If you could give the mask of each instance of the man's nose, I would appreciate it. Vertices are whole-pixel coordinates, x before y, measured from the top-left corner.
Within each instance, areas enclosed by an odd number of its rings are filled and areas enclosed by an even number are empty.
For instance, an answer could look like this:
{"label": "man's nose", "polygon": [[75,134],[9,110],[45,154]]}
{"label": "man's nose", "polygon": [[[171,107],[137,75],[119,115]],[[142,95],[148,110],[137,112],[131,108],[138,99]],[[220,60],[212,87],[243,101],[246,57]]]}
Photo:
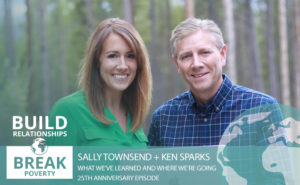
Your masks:
{"label": "man's nose", "polygon": [[193,54],[193,62],[192,63],[193,67],[203,67],[204,66],[203,61],[203,59],[197,54]]}

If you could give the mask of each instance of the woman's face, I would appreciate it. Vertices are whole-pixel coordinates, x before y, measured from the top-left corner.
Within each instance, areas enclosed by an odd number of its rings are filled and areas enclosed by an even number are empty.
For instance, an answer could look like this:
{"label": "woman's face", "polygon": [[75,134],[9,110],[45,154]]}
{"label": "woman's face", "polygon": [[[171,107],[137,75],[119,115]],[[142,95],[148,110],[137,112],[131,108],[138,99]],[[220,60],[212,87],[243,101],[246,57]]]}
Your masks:
{"label": "woman's face", "polygon": [[111,33],[105,40],[103,44],[103,48],[100,57],[100,73],[102,78],[105,83],[106,87],[106,93],[111,93],[117,91],[123,91],[127,89],[134,79],[136,74],[137,66],[136,56],[126,42],[119,34]]}

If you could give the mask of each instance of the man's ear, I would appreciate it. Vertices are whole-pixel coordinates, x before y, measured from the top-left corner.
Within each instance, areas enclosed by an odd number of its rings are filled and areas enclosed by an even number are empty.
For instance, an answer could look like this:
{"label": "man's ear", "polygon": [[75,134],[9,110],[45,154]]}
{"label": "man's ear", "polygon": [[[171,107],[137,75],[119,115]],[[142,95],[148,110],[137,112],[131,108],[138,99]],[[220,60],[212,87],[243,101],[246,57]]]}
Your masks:
{"label": "man's ear", "polygon": [[173,62],[175,63],[179,74],[181,74],[181,73],[180,69],[178,65],[178,61],[177,58],[173,57],[172,58]]}
{"label": "man's ear", "polygon": [[175,66],[179,65],[177,63],[177,59],[174,57],[172,57],[173,62],[177,65]]}
{"label": "man's ear", "polygon": [[224,43],[224,45],[221,50],[220,52],[221,58],[222,67],[224,67],[226,64],[227,51],[227,47]]}

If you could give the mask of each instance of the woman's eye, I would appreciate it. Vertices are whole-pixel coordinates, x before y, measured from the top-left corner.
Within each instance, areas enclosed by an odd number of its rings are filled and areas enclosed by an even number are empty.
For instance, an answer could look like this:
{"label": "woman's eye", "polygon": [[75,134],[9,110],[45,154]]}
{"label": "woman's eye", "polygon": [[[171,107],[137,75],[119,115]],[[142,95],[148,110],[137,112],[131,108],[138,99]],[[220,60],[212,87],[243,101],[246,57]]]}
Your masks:
{"label": "woman's eye", "polygon": [[109,53],[108,58],[116,58],[118,56],[115,54],[110,54]]}
{"label": "woman's eye", "polygon": [[135,57],[136,56],[132,53],[131,53],[126,56],[129,58],[134,59]]}
{"label": "woman's eye", "polygon": [[211,52],[209,51],[204,51],[201,53],[205,54],[209,54]]}

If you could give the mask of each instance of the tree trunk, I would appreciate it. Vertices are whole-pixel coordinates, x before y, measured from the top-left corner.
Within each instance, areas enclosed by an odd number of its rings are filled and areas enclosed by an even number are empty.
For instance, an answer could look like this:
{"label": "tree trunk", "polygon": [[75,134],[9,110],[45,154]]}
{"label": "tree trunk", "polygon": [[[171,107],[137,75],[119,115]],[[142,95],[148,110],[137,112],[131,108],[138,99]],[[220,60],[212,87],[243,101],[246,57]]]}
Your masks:
{"label": "tree trunk", "polygon": [[255,26],[253,13],[251,7],[251,0],[246,0],[245,7],[245,11],[246,15],[245,20],[246,18],[246,24],[248,25],[247,34],[247,38],[249,46],[248,51],[248,56],[250,60],[250,70],[252,71],[251,78],[251,87],[255,89],[260,91],[264,91],[262,75],[261,70],[261,63],[260,63],[258,50],[257,35],[256,26]]}
{"label": "tree trunk", "polygon": [[278,86],[277,72],[275,60],[275,47],[273,29],[274,31],[274,23],[273,19],[274,13],[274,1],[272,0],[268,0],[267,7],[267,16],[266,31],[265,36],[266,34],[267,44],[267,51],[268,71],[268,76],[270,84],[270,94],[279,100],[280,96]]}
{"label": "tree trunk", "polygon": [[124,14],[124,19],[129,22],[129,23],[134,24],[134,20],[133,7],[133,0],[123,0]]}
{"label": "tree trunk", "polygon": [[221,23],[218,16],[218,10],[217,12],[218,6],[216,3],[218,1],[210,0],[206,3],[208,3],[208,12],[209,16],[208,14],[209,19],[213,20],[215,22],[220,26]]}
{"label": "tree trunk", "polygon": [[295,59],[294,64],[295,66],[293,67],[295,76],[296,76],[296,83],[294,88],[293,88],[295,92],[295,107],[299,109],[300,109],[300,51],[300,30],[299,5],[299,1],[295,0],[293,0],[293,13],[295,29],[295,37],[296,35],[295,44],[295,49],[294,47]]}
{"label": "tree trunk", "polygon": [[27,33],[27,64],[29,80],[28,84],[27,105],[27,111],[28,115],[33,115],[34,111],[35,113],[34,106],[34,98],[35,94],[34,87],[34,72],[32,63],[33,63],[32,43],[32,39],[31,20],[31,7],[30,0],[26,0],[26,5],[27,9],[26,14],[27,25],[26,23]]}
{"label": "tree trunk", "polygon": [[14,45],[14,41],[13,26],[12,11],[11,2],[13,1],[9,0],[5,0],[4,2],[5,10],[5,22],[6,46],[6,51],[10,61],[9,65],[11,69],[9,77],[13,77],[14,76],[13,69],[15,65],[15,60]]}
{"label": "tree trunk", "polygon": [[[61,57],[60,58],[60,62],[61,66],[60,71],[61,69],[62,91],[62,95],[67,95],[69,87],[68,86],[68,71],[66,59],[66,50],[65,31],[64,20],[63,18],[61,5],[61,1],[58,1],[58,10],[59,14],[58,17],[59,33],[59,44]],[[89,31],[90,33],[92,32],[94,28],[89,27]],[[88,24],[93,25],[93,20],[91,17],[91,22]],[[91,3],[89,6],[93,7],[92,6]],[[86,0],[89,1],[91,0]]]}
{"label": "tree trunk", "polygon": [[86,8],[86,16],[88,25],[88,29],[90,34],[94,31],[94,27],[95,23],[93,15],[93,5],[91,1],[92,0],[85,0]]}
{"label": "tree trunk", "polygon": [[166,27],[165,27],[167,35],[166,33],[167,40],[166,38],[166,50],[168,54],[167,56],[168,56],[167,64],[168,64],[166,68],[167,70],[167,95],[169,99],[174,96],[175,90],[174,81],[175,83],[174,75],[175,75],[174,71],[178,71],[176,69],[176,65],[172,62],[172,58],[170,50],[170,40],[172,28],[171,27],[172,23],[171,25],[172,19],[171,21],[172,16],[171,15],[171,11],[170,0],[166,0]]}
{"label": "tree trunk", "polygon": [[44,114],[48,114],[50,107],[50,85],[49,81],[50,71],[48,61],[48,53],[46,36],[45,25],[45,2],[44,0],[40,0],[39,3],[39,23],[40,49],[42,65],[42,81],[43,105],[43,112]]}
{"label": "tree trunk", "polygon": [[280,56],[281,62],[281,80],[282,98],[283,104],[290,105],[290,92],[289,75],[289,71],[288,54],[288,50],[287,31],[286,10],[286,1],[284,0],[279,0],[279,20],[280,40],[280,48],[281,58]]}
{"label": "tree trunk", "polygon": [[227,43],[228,48],[227,49],[227,61],[226,63],[228,70],[229,75],[232,81],[235,83],[237,82],[236,68],[235,55],[235,28],[233,15],[232,4],[232,0],[223,0],[223,3],[225,11],[225,21],[226,37],[228,42]]}
{"label": "tree trunk", "polygon": [[236,65],[237,71],[237,75],[239,78],[237,79],[237,83],[245,86],[249,86],[249,82],[250,76],[249,74],[250,70],[245,70],[249,68],[249,56],[248,58],[247,53],[248,47],[246,46],[247,44],[245,30],[248,29],[245,24],[244,17],[242,16],[244,12],[241,7],[243,6],[239,4],[235,11],[234,12],[234,18],[236,22],[235,26],[236,48],[236,60],[238,63],[237,67]]}
{"label": "tree trunk", "polygon": [[194,0],[185,0],[185,18],[195,17],[194,16]]}
{"label": "tree trunk", "polygon": [[[150,0],[150,9],[151,29],[151,39],[149,51],[152,70],[153,75],[153,79],[154,83],[153,82],[153,89],[154,87],[156,93],[152,95],[155,97],[152,99],[156,100],[153,102],[154,107],[158,107],[161,102],[163,102],[165,93],[163,92],[164,88],[163,86],[164,82],[160,64],[157,59],[157,49],[156,51],[157,45],[157,23],[155,9],[155,0]],[[156,82],[161,82],[159,83],[155,83]]]}

